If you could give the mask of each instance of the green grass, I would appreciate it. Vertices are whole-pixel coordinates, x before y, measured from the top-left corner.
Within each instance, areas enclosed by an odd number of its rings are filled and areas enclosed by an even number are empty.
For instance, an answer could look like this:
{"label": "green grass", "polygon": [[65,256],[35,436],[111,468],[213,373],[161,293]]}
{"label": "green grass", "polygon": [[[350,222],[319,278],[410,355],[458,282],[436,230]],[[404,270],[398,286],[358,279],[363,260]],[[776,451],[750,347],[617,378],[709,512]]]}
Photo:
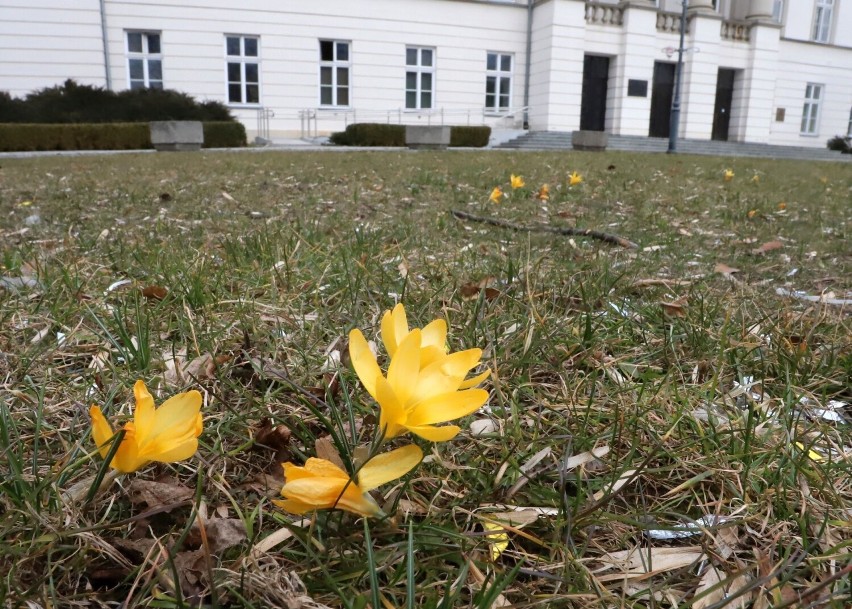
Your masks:
{"label": "green grass", "polygon": [[[776,287],[852,299],[852,164],[629,154],[329,153],[201,153],[3,160],[0,175],[0,277],[38,279],[37,288],[0,288],[0,595],[9,607],[179,606],[270,607],[302,595],[305,607],[581,607],[731,607],[850,606],[851,426],[811,418],[796,405],[804,395],[817,407],[831,399],[852,402],[852,334],[850,308],[777,296]],[[342,512],[321,512],[303,526],[269,502],[281,490],[281,459],[299,463],[316,454],[316,440],[332,431],[344,459],[373,438],[377,410],[347,364],[327,366],[327,351],[343,350],[352,327],[376,340],[381,313],[402,300],[414,326],[446,317],[452,350],[480,346],[491,369],[489,410],[464,420],[491,418],[494,431],[424,448],[428,462],[375,495],[392,517],[364,524]],[[98,403],[113,421],[129,412],[133,383],[141,377],[160,399],[194,387],[204,394],[205,429],[197,456],[174,466],[152,465],[95,493],[96,476],[107,474],[90,438],[89,404]],[[604,230],[640,244],[636,251],[578,237],[516,232],[452,218],[451,208],[522,224],[538,223]],[[550,508],[550,512],[508,530],[509,546],[494,562],[482,522],[506,506]],[[648,540],[646,530],[677,526],[709,513],[731,519],[687,540]],[[290,439],[270,448],[252,444],[264,421],[289,429]],[[497,206],[486,201],[494,185],[508,186],[509,173],[523,175],[527,185]],[[611,554],[639,548],[636,572],[625,578]],[[175,359],[189,363],[206,353],[213,359],[183,378],[167,372]],[[762,384],[762,402],[739,396],[734,384],[750,376]],[[166,483],[149,503],[140,499],[139,489],[155,480]],[[568,469],[565,461],[595,448],[600,456]],[[734,281],[715,271],[717,263],[740,269]],[[533,196],[543,182],[552,189],[546,205]],[[264,552],[255,548],[273,533],[282,540]],[[664,563],[675,548],[696,558]],[[580,186],[566,185],[572,169],[585,176]],[[783,246],[758,255],[752,251],[773,240]],[[207,524],[203,535],[193,525],[199,512]],[[737,174],[731,183],[721,178],[728,166]],[[538,465],[524,465],[548,448]]]}

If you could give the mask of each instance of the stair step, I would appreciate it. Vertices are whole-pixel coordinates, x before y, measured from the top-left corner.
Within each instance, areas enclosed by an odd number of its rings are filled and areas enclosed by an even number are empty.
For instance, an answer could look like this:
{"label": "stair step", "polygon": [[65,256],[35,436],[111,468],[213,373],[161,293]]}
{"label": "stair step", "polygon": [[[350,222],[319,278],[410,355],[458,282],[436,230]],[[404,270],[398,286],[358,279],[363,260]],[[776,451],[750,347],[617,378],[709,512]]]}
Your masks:
{"label": "stair step", "polygon": [[[743,143],[696,140],[679,140],[677,150],[682,153],[721,156],[737,156],[846,161],[852,161],[852,156],[840,154],[826,149],[753,143]],[[529,132],[502,144],[496,148],[514,150],[572,150],[571,132]],[[668,148],[668,140],[663,138],[649,138],[637,136],[624,136],[610,135],[607,149],[638,152],[665,152]]]}

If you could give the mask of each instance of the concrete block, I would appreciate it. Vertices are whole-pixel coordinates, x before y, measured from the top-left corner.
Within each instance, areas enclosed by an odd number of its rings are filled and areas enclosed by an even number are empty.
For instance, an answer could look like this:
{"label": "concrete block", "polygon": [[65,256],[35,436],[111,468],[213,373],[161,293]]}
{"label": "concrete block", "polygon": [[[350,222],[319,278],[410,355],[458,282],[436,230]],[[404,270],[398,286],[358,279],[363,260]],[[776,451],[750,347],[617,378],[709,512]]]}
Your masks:
{"label": "concrete block", "polygon": [[591,131],[580,130],[572,132],[572,145],[574,150],[595,151],[601,151],[605,150],[608,143],[608,134],[603,131]]}
{"label": "concrete block", "polygon": [[450,143],[450,132],[451,128],[448,126],[438,126],[406,125],[405,139],[406,145],[412,149],[446,149]]}
{"label": "concrete block", "polygon": [[150,123],[151,141],[155,149],[159,151],[188,151],[199,150],[204,143],[203,128],[201,121],[155,121]]}

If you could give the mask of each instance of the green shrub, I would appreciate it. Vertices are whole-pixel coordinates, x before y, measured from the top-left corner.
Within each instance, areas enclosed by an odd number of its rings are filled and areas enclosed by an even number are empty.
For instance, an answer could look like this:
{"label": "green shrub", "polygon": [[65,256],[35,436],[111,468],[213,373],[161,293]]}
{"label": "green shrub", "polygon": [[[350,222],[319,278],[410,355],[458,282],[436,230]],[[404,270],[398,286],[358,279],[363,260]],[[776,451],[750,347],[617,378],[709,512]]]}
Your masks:
{"label": "green shrub", "polygon": [[[405,125],[396,125],[369,123],[359,123],[347,126],[346,131],[333,133],[329,138],[330,143],[343,146],[405,146]],[[450,146],[457,147],[483,147],[487,145],[491,134],[491,128],[487,126],[451,126]]]}
{"label": "green shrub", "polygon": [[[26,124],[22,123],[0,124],[0,151],[42,151],[65,150],[130,150],[151,148],[149,123],[140,123],[60,124]],[[246,145],[246,134],[244,126],[238,122],[203,122],[205,148],[224,147],[237,147]]]}
{"label": "green shrub", "polygon": [[828,140],[827,145],[828,149],[841,152],[845,154],[849,154],[852,153],[852,138],[838,135]]}
{"label": "green shrub", "polygon": [[491,133],[491,128],[488,126],[451,126],[450,147],[482,147],[487,146]]}
{"label": "green shrub", "polygon": [[149,126],[145,123],[75,124],[18,124],[0,124],[0,151],[94,150],[146,149],[151,147]]}
{"label": "green shrub", "polygon": [[245,129],[242,123],[237,122],[219,121],[203,123],[204,141],[204,148],[243,147],[247,145],[247,137]]}
{"label": "green shrub", "polygon": [[0,93],[0,122],[18,122],[47,124],[80,123],[144,122],[164,120],[237,121],[228,108],[220,102],[213,101],[199,102],[187,94],[172,90],[150,89],[138,89],[116,92],[89,85],[81,85],[72,80],[67,80],[63,85],[45,88],[29,94],[22,100],[14,99],[6,93]]}

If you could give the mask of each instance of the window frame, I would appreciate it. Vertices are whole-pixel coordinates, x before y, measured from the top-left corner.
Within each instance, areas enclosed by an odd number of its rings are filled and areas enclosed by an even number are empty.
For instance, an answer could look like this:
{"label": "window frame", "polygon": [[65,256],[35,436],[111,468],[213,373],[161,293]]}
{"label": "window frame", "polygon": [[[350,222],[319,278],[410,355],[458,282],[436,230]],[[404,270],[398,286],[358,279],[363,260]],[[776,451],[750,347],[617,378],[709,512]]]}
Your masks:
{"label": "window frame", "polygon": [[800,135],[808,137],[818,137],[821,112],[821,106],[824,99],[825,85],[820,83],[810,83],[809,81],[806,85],[801,122],[800,123]]}
{"label": "window frame", "polygon": [[[486,114],[498,114],[510,110],[512,106],[515,61],[514,60],[514,53],[495,51],[486,51],[485,92],[485,99],[484,110]],[[503,58],[509,58],[510,64],[509,70],[502,70]],[[488,69],[489,61],[491,55],[495,56],[495,69]],[[508,81],[508,93],[501,93],[503,80]],[[489,79],[494,78],[494,91],[489,94]],[[501,105],[500,101],[502,97],[507,97],[507,104],[505,107]],[[494,102],[493,106],[488,104],[489,97],[494,97]]]}
{"label": "window frame", "polygon": [[[262,94],[261,63],[261,39],[260,35],[227,33],[224,36],[225,82],[225,99],[227,105],[239,107],[261,107]],[[234,55],[229,52],[228,41],[235,38],[239,40],[239,55]],[[231,80],[230,69],[230,64],[238,64],[240,70],[239,81]],[[247,78],[247,65],[254,65],[257,72],[257,80],[250,82]],[[254,40],[256,44],[256,55],[246,55],[246,40]],[[236,84],[240,85],[240,101],[232,101],[231,96],[231,86]],[[252,84],[257,87],[257,101],[249,101],[249,88]]]}
{"label": "window frame", "polygon": [[[125,48],[127,75],[127,87],[132,90],[143,88],[164,89],[164,80],[162,41],[162,31],[150,30],[138,30],[130,29],[125,31]],[[131,61],[142,61],[143,73],[142,79],[132,77]],[[142,51],[132,51],[130,47],[130,35],[140,35]],[[160,66],[160,79],[151,79],[150,75],[151,69],[150,61],[158,61]],[[150,36],[157,36],[159,44],[159,52],[154,53],[150,52]],[[134,82],[142,82],[141,86],[133,87]],[[159,83],[159,87],[151,85],[152,81]]]}
{"label": "window frame", "polygon": [[811,40],[818,43],[827,44],[831,44],[833,22],[834,18],[835,0],[816,0],[814,7],[814,12],[813,23],[811,31]]}
{"label": "window frame", "polygon": [[[318,92],[318,105],[320,109],[346,109],[352,107],[352,41],[339,39],[319,38]],[[332,57],[329,61],[323,59],[323,43],[331,43]],[[331,83],[323,83],[323,69],[330,69]],[[328,104],[323,102],[323,90],[331,90],[331,100]],[[346,59],[339,59],[340,45],[346,45]],[[346,83],[341,85],[338,78],[344,69],[346,74]],[[340,103],[340,94],[343,89],[346,93],[345,103]]]}
{"label": "window frame", "polygon": [[773,5],[772,21],[780,24],[783,23],[784,9],[784,0],[774,0]]}
{"label": "window frame", "polygon": [[[430,47],[407,45],[405,49],[405,72],[404,107],[406,111],[412,111],[431,110],[435,108],[436,60],[436,48]],[[424,51],[431,53],[431,65],[423,65],[423,57]],[[416,63],[411,65],[408,61],[409,51],[416,51]],[[429,74],[430,86],[428,90],[423,87],[423,76]],[[409,74],[414,74],[415,80],[415,85],[413,89],[409,87]],[[409,106],[409,93],[414,93],[415,105]],[[425,94],[429,94],[429,104],[424,106],[423,99]]]}

